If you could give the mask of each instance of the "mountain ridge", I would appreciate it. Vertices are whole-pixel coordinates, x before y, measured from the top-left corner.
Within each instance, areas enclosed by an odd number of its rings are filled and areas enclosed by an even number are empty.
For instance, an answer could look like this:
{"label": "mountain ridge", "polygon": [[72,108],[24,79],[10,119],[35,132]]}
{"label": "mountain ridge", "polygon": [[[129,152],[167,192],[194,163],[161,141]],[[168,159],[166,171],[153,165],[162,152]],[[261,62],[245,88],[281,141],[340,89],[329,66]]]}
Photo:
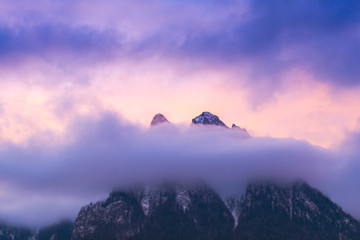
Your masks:
{"label": "mountain ridge", "polygon": [[[146,190],[145,189],[126,192],[117,191],[110,194],[108,200],[88,205],[79,212],[79,216],[75,222],[72,240],[79,240],[84,239],[91,240],[104,235],[108,239],[259,239],[360,239],[360,223],[350,215],[346,213],[337,205],[315,188],[310,187],[306,182],[297,181],[292,184],[284,186],[271,182],[249,183],[245,193],[239,198],[231,198],[225,199],[212,189],[206,185],[196,188],[191,186],[175,185],[169,186],[165,185]],[[128,219],[122,222],[117,220],[104,223],[102,219],[109,219],[109,216],[103,217],[102,213],[113,213],[117,216],[110,215],[114,219],[122,219],[126,216],[133,216],[135,219]],[[96,215],[96,211],[100,214],[94,224],[92,217]],[[91,235],[80,235],[77,231],[84,231]],[[121,201],[126,207],[118,209]],[[107,232],[103,229],[111,229],[112,235]],[[88,219],[92,219],[93,225],[89,225]],[[126,199],[130,197],[132,199],[131,204]],[[124,215],[124,209],[130,211]],[[131,209],[138,209],[132,213]]]}
{"label": "mountain ridge", "polygon": [[152,120],[150,124],[151,127],[157,126],[157,125],[165,123],[170,123],[164,115],[160,113],[159,113],[155,115]]}
{"label": "mountain ridge", "polygon": [[[245,128],[242,128],[236,125],[237,124],[232,124],[232,127],[230,128],[216,115],[206,111],[204,112],[192,119],[191,124],[193,126],[215,126],[234,131],[238,131],[242,136],[244,138],[248,138],[252,137],[250,135]],[[161,125],[165,123],[171,124],[171,122],[162,114],[161,113],[157,113],[153,118],[150,124],[150,127],[155,127]]]}

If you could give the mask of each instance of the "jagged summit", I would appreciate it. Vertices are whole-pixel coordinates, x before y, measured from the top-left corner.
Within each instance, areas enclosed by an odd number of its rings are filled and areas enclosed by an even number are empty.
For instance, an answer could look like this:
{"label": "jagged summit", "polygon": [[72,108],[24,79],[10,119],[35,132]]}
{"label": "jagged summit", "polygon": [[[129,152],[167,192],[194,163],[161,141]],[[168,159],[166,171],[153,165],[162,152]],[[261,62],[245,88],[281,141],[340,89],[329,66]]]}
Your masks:
{"label": "jagged summit", "polygon": [[[213,114],[209,112],[203,112],[202,114],[192,119],[192,123],[198,125],[212,125],[224,127],[227,129],[231,129],[229,127],[225,125],[225,123],[220,120],[218,116]],[[244,138],[248,138],[252,137],[250,135],[245,128],[242,128],[234,124],[232,124],[231,130],[235,130],[241,132],[241,133]]]}
{"label": "jagged summit", "polygon": [[242,128],[234,124],[233,123],[231,129],[239,130],[247,132],[248,131],[244,128]]}
{"label": "jagged summit", "polygon": [[231,129],[234,130],[242,131],[243,133],[247,135],[247,137],[250,137],[250,135],[245,128],[242,128],[234,124],[233,123]]}
{"label": "jagged summit", "polygon": [[159,113],[155,115],[152,120],[150,126],[155,126],[159,124],[165,123],[169,123],[169,122],[164,115],[163,115]]}
{"label": "jagged summit", "polygon": [[202,114],[198,116],[193,119],[192,118],[192,123],[195,124],[212,125],[220,126],[228,128],[219,118],[218,116],[213,114],[209,112],[203,112]]}

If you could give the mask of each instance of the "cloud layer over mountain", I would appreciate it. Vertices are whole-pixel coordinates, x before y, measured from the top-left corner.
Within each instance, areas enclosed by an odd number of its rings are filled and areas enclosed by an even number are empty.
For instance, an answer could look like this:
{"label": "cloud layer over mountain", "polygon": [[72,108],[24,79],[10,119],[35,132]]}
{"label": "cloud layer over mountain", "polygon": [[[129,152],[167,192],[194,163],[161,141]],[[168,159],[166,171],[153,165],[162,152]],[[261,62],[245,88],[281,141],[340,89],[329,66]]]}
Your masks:
{"label": "cloud layer over mountain", "polygon": [[[111,113],[104,113],[99,119],[81,118],[72,125],[72,142],[56,146],[36,138],[25,147],[9,144],[3,146],[0,152],[0,197],[0,215],[7,220],[38,226],[65,217],[75,217],[81,206],[89,202],[102,199],[114,188],[125,187],[140,183],[147,183],[165,180],[181,180],[185,181],[202,180],[209,183],[225,195],[236,192],[242,194],[245,184],[252,179],[266,179],[284,181],[303,179],[318,188],[356,217],[360,216],[357,204],[360,199],[360,180],[357,174],[360,169],[358,161],[360,154],[356,148],[347,143],[347,148],[334,151],[313,146],[306,142],[292,139],[260,138],[243,139],[240,132],[216,127],[193,126],[183,131],[166,123],[150,129],[144,129],[121,120]],[[350,143],[355,145],[360,144],[356,135]]]}

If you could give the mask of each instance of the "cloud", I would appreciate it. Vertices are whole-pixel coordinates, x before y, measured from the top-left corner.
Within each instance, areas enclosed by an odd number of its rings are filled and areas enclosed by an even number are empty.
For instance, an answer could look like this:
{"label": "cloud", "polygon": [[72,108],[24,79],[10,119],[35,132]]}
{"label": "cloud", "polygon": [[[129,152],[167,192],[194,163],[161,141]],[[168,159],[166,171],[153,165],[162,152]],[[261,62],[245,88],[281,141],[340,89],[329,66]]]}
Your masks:
{"label": "cloud", "polygon": [[107,30],[99,30],[89,26],[70,26],[62,24],[44,23],[33,26],[25,26],[11,27],[6,25],[0,26],[0,59],[4,62],[10,62],[19,61],[26,57],[33,57],[43,59],[49,59],[57,58],[63,55],[68,54],[79,59],[85,59],[91,57],[92,59],[96,58],[103,61],[112,57],[112,51],[121,49],[121,36],[117,35],[117,31]]}
{"label": "cloud", "polygon": [[[208,67],[229,67],[233,69],[251,69],[246,81],[251,85],[257,85],[257,81],[265,81],[272,85],[281,83],[283,74],[293,69],[300,69],[309,72],[315,80],[328,83],[332,85],[349,87],[359,84],[359,69],[356,64],[360,59],[359,29],[360,23],[360,5],[358,1],[335,2],[321,1],[278,1],[267,3],[260,1],[174,1],[151,1],[151,7],[141,1],[117,3],[110,0],[106,1],[92,1],[84,5],[79,2],[71,3],[73,9],[66,11],[63,4],[58,4],[48,9],[45,2],[39,2],[32,7],[24,8],[12,3],[2,20],[3,24],[0,30],[0,54],[6,61],[17,55],[29,54],[45,58],[49,51],[56,52],[55,59],[65,51],[77,59],[87,59],[90,55],[94,62],[108,61],[110,57],[147,61],[153,57],[159,57],[164,63],[171,59],[178,62],[196,61]],[[27,22],[21,17],[9,18],[13,9],[20,9]],[[235,80],[243,82],[245,78],[240,78]],[[67,22],[63,16],[72,19]],[[48,17],[33,17],[43,15]],[[54,13],[49,16],[47,12]],[[139,16],[138,12],[144,12]]]}
{"label": "cloud", "polygon": [[[112,189],[142,183],[147,183],[173,179],[183,181],[204,180],[223,194],[235,193],[241,194],[245,185],[250,179],[263,178],[290,181],[297,179],[303,179],[322,190],[356,216],[360,215],[359,209],[355,208],[352,204],[360,199],[359,182],[350,178],[360,169],[357,159],[352,161],[345,153],[335,152],[310,145],[306,142],[289,139],[261,138],[244,139],[236,132],[219,128],[193,127],[183,131],[172,127],[162,126],[150,129],[140,128],[116,117],[111,113],[104,113],[100,119],[88,118],[79,118],[73,125],[71,143],[53,146],[34,140],[26,147],[8,144],[2,147],[0,154],[0,193],[2,197],[0,212],[5,220],[36,226],[43,225],[62,217],[75,217],[81,206],[97,199],[104,198]],[[339,187],[346,183],[345,189]],[[352,199],[351,203],[345,199]]]}
{"label": "cloud", "polygon": [[359,53],[360,49],[359,40],[360,6],[358,1],[339,2],[315,1],[293,1],[289,2],[281,1],[265,3],[261,1],[252,1],[243,21],[230,15],[227,21],[220,23],[225,26],[214,31],[199,30],[189,33],[187,38],[181,49],[190,55],[194,54],[200,58],[205,57],[207,60],[210,55],[213,59],[222,59],[228,64],[233,64],[239,66],[249,62],[254,72],[254,80],[266,77],[268,81],[279,79],[282,73],[292,68],[305,69],[313,74],[317,80],[331,83],[340,86],[351,86],[360,84],[358,80],[359,71],[353,63],[359,62]]}

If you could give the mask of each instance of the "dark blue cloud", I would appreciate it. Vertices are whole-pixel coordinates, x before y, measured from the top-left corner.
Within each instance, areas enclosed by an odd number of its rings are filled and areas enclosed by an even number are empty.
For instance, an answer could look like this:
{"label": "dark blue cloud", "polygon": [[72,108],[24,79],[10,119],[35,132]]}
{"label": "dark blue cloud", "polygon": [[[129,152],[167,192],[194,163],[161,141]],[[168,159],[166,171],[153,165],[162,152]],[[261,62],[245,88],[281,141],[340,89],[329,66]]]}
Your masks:
{"label": "dark blue cloud", "polygon": [[0,26],[0,60],[13,60],[16,56],[21,57],[28,55],[43,57],[50,53],[70,53],[74,56],[83,57],[94,55],[97,57],[106,57],[110,56],[113,50],[121,48],[121,37],[117,32],[112,30],[100,31],[90,26],[78,26],[74,27],[62,24],[45,23],[40,25],[30,26],[25,26],[11,27],[4,25]]}
{"label": "dark blue cloud", "polygon": [[[214,32],[201,30],[189,33],[186,41],[182,46],[180,51],[202,57],[217,59],[222,59],[226,63],[240,61],[251,62],[254,70],[267,75],[269,79],[276,78],[277,74],[292,67],[298,67],[308,69],[319,81],[329,81],[337,85],[353,86],[360,83],[360,69],[358,65],[360,61],[360,36],[359,32],[360,20],[360,1],[252,1],[247,16],[247,20],[237,20],[235,16],[230,16],[227,22],[221,23],[225,26]],[[281,57],[286,54],[286,58]]]}
{"label": "dark blue cloud", "polygon": [[[165,60],[172,58],[182,61],[193,59],[203,62],[206,66],[225,65],[235,68],[240,68],[244,62],[253,69],[253,75],[249,83],[257,83],[258,79],[265,79],[274,85],[278,83],[281,73],[293,68],[305,69],[319,81],[327,82],[337,86],[345,86],[350,87],[360,84],[360,33],[360,2],[353,0],[345,1],[305,0],[283,1],[279,0],[271,1],[240,1],[185,1],[170,0],[161,2],[150,2],[155,9],[158,5],[156,20],[147,19],[146,15],[141,17],[135,15],[119,16],[118,22],[140,22],[144,24],[138,29],[134,29],[136,40],[128,41],[125,46],[122,41],[133,34],[131,27],[120,30],[103,30],[91,25],[82,25],[76,21],[76,17],[72,16],[74,23],[58,24],[59,18],[42,18],[24,25],[13,27],[6,25],[0,26],[0,60],[11,60],[19,56],[33,55],[43,58],[50,52],[68,53],[77,58],[90,58],[99,61],[113,57],[145,61],[155,55]],[[179,15],[166,21],[169,16],[167,10]],[[138,8],[139,12],[148,10]],[[91,4],[101,4],[95,1]],[[120,7],[114,3],[114,8]],[[177,12],[173,8],[182,10]]]}

